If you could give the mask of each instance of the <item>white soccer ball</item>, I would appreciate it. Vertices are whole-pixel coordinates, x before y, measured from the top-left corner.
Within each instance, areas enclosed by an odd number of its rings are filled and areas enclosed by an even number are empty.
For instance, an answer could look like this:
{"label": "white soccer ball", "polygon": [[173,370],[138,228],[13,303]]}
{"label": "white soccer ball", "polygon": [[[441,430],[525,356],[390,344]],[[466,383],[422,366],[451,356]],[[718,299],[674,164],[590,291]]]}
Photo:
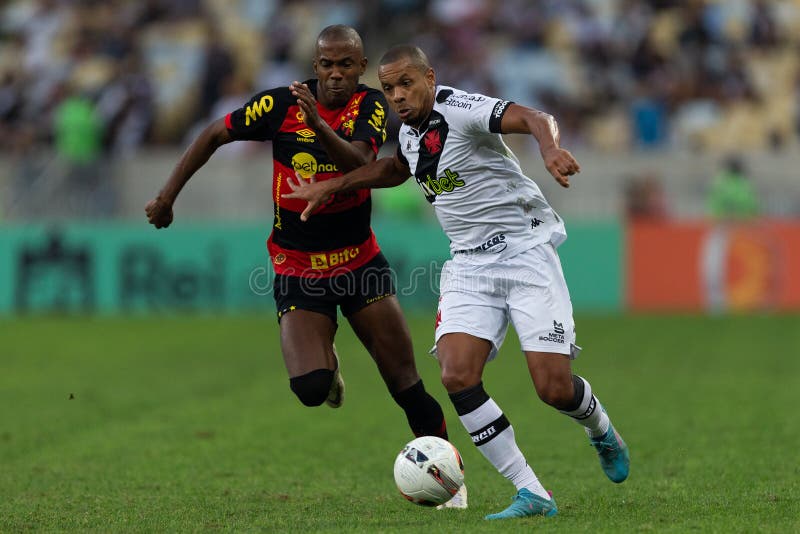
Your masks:
{"label": "white soccer ball", "polygon": [[423,436],[413,440],[404,447],[397,456],[394,465],[394,476],[397,487],[403,496],[410,501],[421,506],[435,506],[449,501],[464,483],[463,461],[458,451],[449,441],[433,436]]}

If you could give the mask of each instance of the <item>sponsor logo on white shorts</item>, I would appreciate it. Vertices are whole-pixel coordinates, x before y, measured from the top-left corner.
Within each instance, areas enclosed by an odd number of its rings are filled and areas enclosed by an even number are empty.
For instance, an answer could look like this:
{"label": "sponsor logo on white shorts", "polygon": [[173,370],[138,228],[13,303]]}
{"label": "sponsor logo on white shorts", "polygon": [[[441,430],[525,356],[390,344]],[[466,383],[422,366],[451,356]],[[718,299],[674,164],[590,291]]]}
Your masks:
{"label": "sponsor logo on white shorts", "polygon": [[553,320],[553,330],[545,336],[540,336],[538,340],[543,341],[565,344],[565,335],[564,337],[565,330],[562,323]]}

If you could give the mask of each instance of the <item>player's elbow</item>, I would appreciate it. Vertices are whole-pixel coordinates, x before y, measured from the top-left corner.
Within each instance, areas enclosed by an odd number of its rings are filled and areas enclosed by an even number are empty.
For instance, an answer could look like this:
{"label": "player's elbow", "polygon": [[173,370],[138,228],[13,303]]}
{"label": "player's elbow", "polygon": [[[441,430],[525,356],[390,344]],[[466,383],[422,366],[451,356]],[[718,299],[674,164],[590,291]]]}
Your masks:
{"label": "player's elbow", "polygon": [[225,124],[224,119],[218,119],[212,123],[202,132],[201,136],[202,142],[209,150],[213,151],[223,145],[233,141],[233,139]]}

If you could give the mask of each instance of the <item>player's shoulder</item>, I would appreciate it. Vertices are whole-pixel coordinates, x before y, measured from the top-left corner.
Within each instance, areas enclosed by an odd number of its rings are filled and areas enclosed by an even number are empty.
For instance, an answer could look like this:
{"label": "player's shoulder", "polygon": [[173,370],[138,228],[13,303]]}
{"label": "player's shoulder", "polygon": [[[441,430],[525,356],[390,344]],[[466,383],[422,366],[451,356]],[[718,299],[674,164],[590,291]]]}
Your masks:
{"label": "player's shoulder", "polygon": [[496,123],[501,119],[505,110],[510,102],[480,93],[471,92],[447,86],[437,86],[436,91],[434,109],[440,113],[450,125],[458,128],[459,126],[472,130],[477,127],[481,131],[499,132],[499,127]]}
{"label": "player's shoulder", "polygon": [[248,104],[255,103],[260,103],[263,105],[267,105],[267,100],[271,107],[277,105],[287,105],[294,99],[287,85],[286,87],[276,87],[262,90],[256,93],[249,99]]}
{"label": "player's shoulder", "polygon": [[381,91],[365,84],[359,84],[356,88],[355,93],[363,95],[365,100],[377,100],[381,102],[385,102],[385,97]]}
{"label": "player's shoulder", "polygon": [[473,93],[460,89],[448,86],[438,85],[436,88],[435,102],[441,107],[445,109],[469,109],[482,103],[494,102],[498,99],[479,93]]}
{"label": "player's shoulder", "polygon": [[446,86],[436,86],[434,109],[447,118],[454,120],[460,120],[469,122],[475,119],[475,117],[485,114],[485,109],[493,106],[497,99],[478,93],[472,93],[452,87]]}

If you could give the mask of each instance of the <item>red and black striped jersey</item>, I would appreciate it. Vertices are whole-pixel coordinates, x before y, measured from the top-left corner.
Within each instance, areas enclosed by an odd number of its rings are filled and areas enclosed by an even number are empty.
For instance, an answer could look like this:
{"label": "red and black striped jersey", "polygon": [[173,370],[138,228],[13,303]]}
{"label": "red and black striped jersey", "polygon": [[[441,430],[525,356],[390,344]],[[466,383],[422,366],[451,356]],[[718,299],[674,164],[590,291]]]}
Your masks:
{"label": "red and black striped jersey", "polygon": [[[286,177],[298,173],[305,178],[315,175],[317,180],[325,180],[342,174],[316,137],[316,133],[306,125],[296,99],[287,87],[266,90],[255,95],[244,106],[225,116],[225,123],[232,137],[237,140],[273,141],[273,179],[274,221],[269,243],[270,254],[277,273],[317,276],[328,276],[337,271],[354,269],[370,260],[379,250],[370,226],[371,199],[369,188],[338,194],[325,205],[320,207],[308,221],[302,222],[299,218],[307,203],[303,200],[282,198],[281,195],[291,191],[286,183]],[[376,154],[386,138],[386,101],[381,92],[360,83],[347,105],[338,109],[328,109],[317,103],[318,114],[343,140],[367,142]],[[316,97],[317,79],[304,82]]]}

